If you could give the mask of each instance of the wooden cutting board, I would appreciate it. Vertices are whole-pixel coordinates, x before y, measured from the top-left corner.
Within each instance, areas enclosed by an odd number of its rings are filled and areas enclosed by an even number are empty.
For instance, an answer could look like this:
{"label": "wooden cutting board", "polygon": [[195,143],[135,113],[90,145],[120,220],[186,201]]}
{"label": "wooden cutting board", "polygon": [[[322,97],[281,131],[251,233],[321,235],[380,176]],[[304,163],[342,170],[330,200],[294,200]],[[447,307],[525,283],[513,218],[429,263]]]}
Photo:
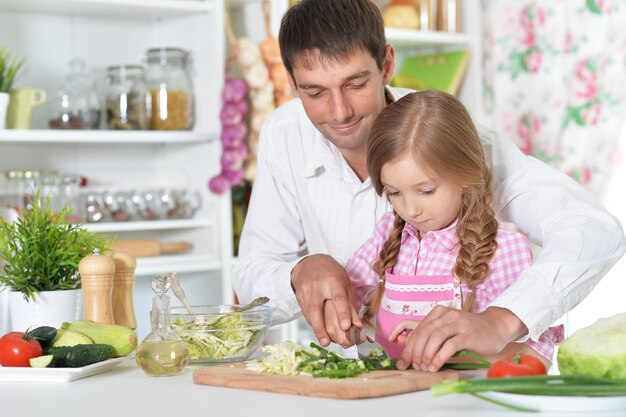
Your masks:
{"label": "wooden cutting board", "polygon": [[160,242],[156,239],[136,239],[134,240],[123,240],[113,241],[112,246],[114,251],[125,252],[137,257],[144,257],[159,256],[165,254],[173,254],[189,252],[193,246],[188,242]]}
{"label": "wooden cutting board", "polygon": [[459,372],[453,371],[445,371],[434,373],[418,371],[398,371],[394,370],[378,371],[371,371],[352,378],[339,379],[317,378],[306,376],[287,376],[275,375],[247,370],[244,363],[213,366],[196,370],[193,375],[193,381],[197,384],[299,395],[343,399],[349,399],[381,397],[423,390],[446,380],[459,380]]}

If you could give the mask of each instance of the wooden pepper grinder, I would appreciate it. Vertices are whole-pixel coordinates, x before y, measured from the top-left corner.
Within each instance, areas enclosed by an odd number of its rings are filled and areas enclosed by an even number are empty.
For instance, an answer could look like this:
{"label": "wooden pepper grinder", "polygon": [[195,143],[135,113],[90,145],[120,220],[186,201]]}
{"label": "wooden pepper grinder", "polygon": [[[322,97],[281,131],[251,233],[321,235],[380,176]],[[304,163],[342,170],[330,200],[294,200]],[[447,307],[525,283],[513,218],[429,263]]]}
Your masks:
{"label": "wooden pepper grinder", "polygon": [[83,319],[105,324],[115,324],[112,306],[112,300],[113,278],[115,270],[115,262],[108,256],[100,255],[98,249],[94,249],[93,254],[85,256],[79,263],[79,271],[81,275],[81,284],[83,292],[84,306]]}
{"label": "wooden pepper grinder", "polygon": [[112,303],[113,313],[115,324],[122,325],[134,329],[136,328],[136,322],[133,303],[133,290],[135,278],[136,260],[134,256],[125,252],[114,252],[111,256],[115,264],[115,270],[113,282]]}

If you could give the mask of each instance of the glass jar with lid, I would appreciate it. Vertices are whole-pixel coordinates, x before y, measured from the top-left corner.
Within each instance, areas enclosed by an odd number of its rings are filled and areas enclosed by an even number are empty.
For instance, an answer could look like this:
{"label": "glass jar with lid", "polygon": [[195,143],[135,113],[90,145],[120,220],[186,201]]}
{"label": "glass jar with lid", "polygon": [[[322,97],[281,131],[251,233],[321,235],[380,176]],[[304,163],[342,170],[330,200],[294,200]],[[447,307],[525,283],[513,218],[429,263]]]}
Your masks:
{"label": "glass jar with lid", "polygon": [[107,67],[106,117],[107,125],[110,129],[125,130],[143,130],[148,128],[148,123],[146,107],[147,103],[145,75],[144,74],[144,67],[136,65],[122,65],[118,66]]}
{"label": "glass jar with lid", "polygon": [[3,188],[4,190],[4,197],[3,206],[15,210],[19,215],[24,207],[23,199],[24,187],[24,172],[22,171],[13,170],[5,172],[5,180]]}
{"label": "glass jar with lid", "polygon": [[154,48],[147,51],[147,69],[146,76],[150,92],[151,111],[150,116],[150,128],[156,130],[190,130],[194,124],[194,97],[192,80],[188,70],[189,53],[179,48]]}
{"label": "glass jar with lid", "polygon": [[69,63],[71,69],[69,74],[65,76],[62,87],[51,104],[51,113],[49,121],[49,127],[53,129],[98,129],[100,121],[100,103],[96,89],[94,77],[87,70],[85,61],[81,60],[74,60]]}

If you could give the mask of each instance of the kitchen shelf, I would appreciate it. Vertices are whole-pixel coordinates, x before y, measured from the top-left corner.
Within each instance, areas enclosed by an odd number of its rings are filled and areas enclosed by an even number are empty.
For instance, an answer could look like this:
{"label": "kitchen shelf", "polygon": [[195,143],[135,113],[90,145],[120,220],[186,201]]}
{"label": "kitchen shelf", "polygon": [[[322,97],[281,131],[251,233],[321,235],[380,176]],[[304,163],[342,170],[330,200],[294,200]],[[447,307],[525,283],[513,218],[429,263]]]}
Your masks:
{"label": "kitchen shelf", "polygon": [[250,4],[262,3],[263,0],[225,0],[225,5],[227,5],[227,7],[233,8],[242,6]]}
{"label": "kitchen shelf", "polygon": [[201,143],[213,141],[217,135],[213,133],[188,131],[153,131],[149,130],[137,131],[95,130],[50,130],[46,129],[14,130],[0,130],[0,143],[30,144],[37,143],[64,143],[87,144],[180,144]]}
{"label": "kitchen shelf", "polygon": [[458,33],[434,31],[425,31],[391,28],[386,28],[385,30],[387,41],[397,48],[417,48],[440,47],[449,47],[452,45],[463,47],[468,47],[471,43],[471,37],[463,33]]}
{"label": "kitchen shelf", "polygon": [[[220,171],[219,125],[225,56],[224,21],[224,0],[0,0],[0,38],[4,47],[27,59],[28,70],[20,78],[20,85],[47,90],[51,103],[69,61],[76,58],[84,59],[93,73],[99,93],[106,91],[103,75],[108,66],[119,63],[137,63],[140,53],[154,47],[176,46],[191,52],[193,57],[195,128],[189,131],[60,130],[47,128],[50,108],[42,107],[33,111],[32,130],[0,130],[0,171],[31,170],[71,172],[89,179],[89,192],[171,189],[184,189],[199,193],[203,207],[193,219],[92,223],[85,225],[87,230],[129,240],[148,239],[187,242],[194,248],[190,252],[154,257],[139,258],[136,274],[144,276],[170,271],[185,275],[187,292],[195,295],[198,305],[231,301],[232,208],[229,194],[219,195],[210,193],[206,182]],[[152,293],[146,280],[135,287],[137,311],[149,311]],[[144,334],[151,329],[147,316],[138,318],[137,331]],[[0,316],[4,317],[1,304]]]}
{"label": "kitchen shelf", "polygon": [[208,220],[186,219],[181,219],[179,220],[166,220],[144,221],[122,222],[90,223],[85,224],[85,228],[92,232],[104,233],[121,232],[148,231],[153,230],[167,230],[188,229],[208,227],[214,224]]}
{"label": "kitchen shelf", "polygon": [[166,272],[187,273],[194,272],[217,271],[221,269],[222,265],[220,261],[214,257],[210,256],[196,255],[171,255],[167,256],[150,257],[142,258],[137,258],[137,267],[135,273],[138,276],[152,275]]}
{"label": "kitchen shelf", "polygon": [[214,7],[214,2],[206,0],[0,0],[0,9],[21,12],[64,14],[103,17],[132,18],[145,20],[157,18],[168,18],[176,16],[181,16],[210,13]]}

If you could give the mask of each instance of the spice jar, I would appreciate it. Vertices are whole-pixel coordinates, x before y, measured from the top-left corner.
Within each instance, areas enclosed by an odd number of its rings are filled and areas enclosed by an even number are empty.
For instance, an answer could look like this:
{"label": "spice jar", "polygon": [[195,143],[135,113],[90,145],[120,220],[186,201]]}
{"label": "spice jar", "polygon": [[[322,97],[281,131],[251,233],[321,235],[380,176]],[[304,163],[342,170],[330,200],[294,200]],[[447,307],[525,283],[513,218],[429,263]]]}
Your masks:
{"label": "spice jar", "polygon": [[150,128],[156,130],[188,130],[192,128],[194,123],[194,102],[192,81],[188,69],[189,54],[181,48],[155,48],[147,50],[147,67],[146,76],[150,92]]}
{"label": "spice jar", "polygon": [[53,129],[98,129],[100,121],[100,102],[96,91],[94,78],[87,70],[85,61],[79,60],[74,60],[70,62],[71,71],[64,79],[63,86],[52,103],[52,110],[51,117],[49,121],[49,127]]}
{"label": "spice jar", "polygon": [[80,197],[81,177],[75,174],[65,174],[59,177],[60,190],[59,197],[61,207],[65,207],[71,210],[67,219],[68,222],[73,223],[85,223],[85,216],[82,202]]}
{"label": "spice jar", "polygon": [[4,206],[14,210],[19,214],[24,207],[24,191],[25,184],[23,171],[7,171],[5,174],[5,185],[4,183],[5,197]]}
{"label": "spice jar", "polygon": [[142,130],[148,128],[148,123],[146,109],[146,85],[143,67],[132,65],[123,65],[121,66],[114,66],[107,68],[107,81],[106,112],[107,124],[110,129],[127,130]]}

